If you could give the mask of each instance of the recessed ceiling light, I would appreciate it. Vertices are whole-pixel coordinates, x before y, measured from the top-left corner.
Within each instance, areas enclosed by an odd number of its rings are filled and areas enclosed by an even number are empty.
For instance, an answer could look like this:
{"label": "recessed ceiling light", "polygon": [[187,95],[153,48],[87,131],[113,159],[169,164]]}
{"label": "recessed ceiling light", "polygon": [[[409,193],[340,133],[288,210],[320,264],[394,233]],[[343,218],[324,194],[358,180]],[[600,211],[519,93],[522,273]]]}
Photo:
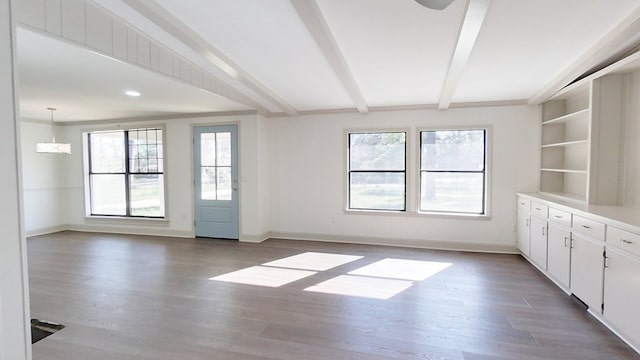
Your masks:
{"label": "recessed ceiling light", "polygon": [[125,94],[132,97],[137,97],[141,95],[141,93],[137,91],[133,90],[128,90],[124,92],[126,93]]}

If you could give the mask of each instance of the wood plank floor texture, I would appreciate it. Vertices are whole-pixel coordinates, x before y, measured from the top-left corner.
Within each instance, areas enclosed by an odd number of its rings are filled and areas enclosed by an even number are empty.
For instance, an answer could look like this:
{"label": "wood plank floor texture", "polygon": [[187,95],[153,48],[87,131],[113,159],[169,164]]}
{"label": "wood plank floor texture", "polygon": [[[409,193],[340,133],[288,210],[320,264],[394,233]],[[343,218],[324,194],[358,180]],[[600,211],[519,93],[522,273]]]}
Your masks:
{"label": "wood plank floor texture", "polygon": [[[208,239],[190,239],[141,236],[62,232],[28,239],[29,273],[32,317],[64,324],[66,328],[33,345],[34,360],[117,359],[239,359],[255,360],[262,359],[450,359],[454,360],[541,359],[640,359],[636,353],[588,314],[582,305],[561,291],[519,256],[269,239],[261,244]],[[385,259],[445,263],[451,265],[424,280],[412,280],[410,287],[388,299],[381,299],[306,291],[311,287]],[[270,287],[209,280],[210,278],[308,252],[361,256],[355,260],[278,287]]]}

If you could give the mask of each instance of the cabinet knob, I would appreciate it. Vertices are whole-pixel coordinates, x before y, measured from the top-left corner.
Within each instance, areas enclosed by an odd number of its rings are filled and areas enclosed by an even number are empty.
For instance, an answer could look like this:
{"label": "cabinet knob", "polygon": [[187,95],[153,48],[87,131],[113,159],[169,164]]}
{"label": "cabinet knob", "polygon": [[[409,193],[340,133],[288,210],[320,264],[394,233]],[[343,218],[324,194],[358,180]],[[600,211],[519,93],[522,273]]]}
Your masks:
{"label": "cabinet knob", "polygon": [[591,229],[591,226],[583,225],[581,226],[586,229]]}
{"label": "cabinet knob", "polygon": [[633,242],[633,241],[625,239],[620,239],[620,241],[626,244],[632,244]]}
{"label": "cabinet knob", "polygon": [[567,247],[568,246],[567,243],[569,239],[567,238],[569,237],[564,237],[564,247]]}
{"label": "cabinet knob", "polygon": [[557,215],[553,216],[556,218],[563,218],[563,216]]}

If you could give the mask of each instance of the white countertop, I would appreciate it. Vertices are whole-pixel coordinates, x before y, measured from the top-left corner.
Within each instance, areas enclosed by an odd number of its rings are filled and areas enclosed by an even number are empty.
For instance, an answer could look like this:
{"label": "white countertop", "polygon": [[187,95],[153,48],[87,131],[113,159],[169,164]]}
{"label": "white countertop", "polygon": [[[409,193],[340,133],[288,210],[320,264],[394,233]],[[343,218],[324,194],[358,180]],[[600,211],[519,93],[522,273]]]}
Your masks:
{"label": "white countertop", "polygon": [[557,209],[571,212],[574,214],[607,224],[628,231],[640,234],[640,209],[636,208],[618,206],[598,205],[589,205],[569,200],[565,200],[551,195],[547,195],[543,193],[517,193],[517,195],[529,198],[534,201],[537,201]]}

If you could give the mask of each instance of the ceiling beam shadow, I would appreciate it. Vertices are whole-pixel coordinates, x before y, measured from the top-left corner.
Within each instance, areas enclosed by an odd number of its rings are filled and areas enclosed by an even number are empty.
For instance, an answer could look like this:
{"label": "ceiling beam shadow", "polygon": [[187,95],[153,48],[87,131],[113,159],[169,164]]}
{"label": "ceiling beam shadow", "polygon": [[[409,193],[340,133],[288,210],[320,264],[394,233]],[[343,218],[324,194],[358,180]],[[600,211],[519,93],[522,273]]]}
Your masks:
{"label": "ceiling beam shadow", "polygon": [[237,80],[276,106],[289,115],[298,115],[299,111],[273,91],[265,86],[216,48],[172,14],[154,0],[123,0],[123,2],[131,7],[205,58],[205,59],[225,73]]}
{"label": "ceiling beam shadow", "polygon": [[469,0],[455,49],[451,59],[443,87],[441,92],[438,109],[448,109],[470,56],[487,13],[491,0]]}
{"label": "ceiling beam shadow", "polygon": [[316,0],[290,0],[302,21],[305,25],[321,51],[341,83],[353,101],[359,112],[364,113],[368,113],[368,106],[360,88],[328,26]]}

